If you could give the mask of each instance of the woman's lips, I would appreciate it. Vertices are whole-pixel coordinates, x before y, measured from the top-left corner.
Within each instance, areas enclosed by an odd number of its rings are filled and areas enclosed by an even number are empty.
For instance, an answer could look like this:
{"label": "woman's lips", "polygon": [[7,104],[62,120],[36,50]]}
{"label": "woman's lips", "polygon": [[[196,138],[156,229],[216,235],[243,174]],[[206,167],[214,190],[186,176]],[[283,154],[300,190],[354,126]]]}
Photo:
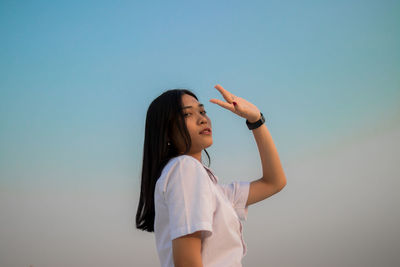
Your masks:
{"label": "woman's lips", "polygon": [[211,133],[211,129],[208,128],[204,129],[204,130],[200,132],[200,134],[211,135],[212,131]]}

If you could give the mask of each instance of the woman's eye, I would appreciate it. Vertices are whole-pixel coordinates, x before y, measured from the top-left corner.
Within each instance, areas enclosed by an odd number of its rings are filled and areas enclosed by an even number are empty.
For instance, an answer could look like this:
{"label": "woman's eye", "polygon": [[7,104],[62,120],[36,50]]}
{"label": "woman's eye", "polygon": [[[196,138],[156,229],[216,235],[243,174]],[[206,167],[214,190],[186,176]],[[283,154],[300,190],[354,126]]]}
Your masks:
{"label": "woman's eye", "polygon": [[[186,117],[192,113],[184,113],[183,116]],[[208,113],[206,111],[201,111],[200,113],[204,114]]]}

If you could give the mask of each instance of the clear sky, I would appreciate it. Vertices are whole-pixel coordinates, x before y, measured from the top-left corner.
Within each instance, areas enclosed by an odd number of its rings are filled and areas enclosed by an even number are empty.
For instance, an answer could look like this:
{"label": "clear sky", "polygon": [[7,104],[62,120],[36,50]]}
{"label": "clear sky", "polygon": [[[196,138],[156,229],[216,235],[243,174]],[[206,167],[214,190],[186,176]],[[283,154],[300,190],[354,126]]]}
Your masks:
{"label": "clear sky", "polygon": [[[319,226],[318,230],[344,233],[339,220],[344,202],[335,202],[344,192],[352,194],[354,210],[372,201],[357,181],[367,180],[369,189],[382,187],[370,174],[389,173],[380,178],[388,187],[400,184],[392,178],[400,178],[398,164],[392,160],[399,147],[400,109],[400,1],[80,1],[0,1],[0,8],[0,232],[0,266],[88,266],[134,266],[139,256],[144,265],[156,262],[153,235],[133,229],[137,203],[146,110],[151,101],[167,89],[187,88],[193,91],[204,105],[212,122],[214,143],[209,149],[212,168],[223,182],[258,179],[262,172],[256,145],[244,119],[210,102],[211,98],[222,98],[213,86],[217,84],[256,105],[264,114],[287,175],[288,185],[282,192],[249,208],[249,226],[244,225],[249,252],[244,261],[251,266],[261,266],[260,262],[273,262],[272,266],[313,266],[312,252],[284,243],[306,239],[308,246],[318,248],[325,257],[335,248],[320,246],[328,241],[315,235],[312,242],[305,235],[306,231],[287,227],[292,220],[311,231],[310,220]],[[366,240],[353,238],[354,245],[348,248],[358,256],[347,255],[338,266],[367,266],[359,257],[384,258],[390,263],[390,249],[380,250],[364,247]],[[400,199],[380,190],[379,215],[371,209],[369,219],[377,217],[400,224],[399,215],[391,201]],[[396,236],[399,249],[400,233],[389,225],[383,236]],[[328,215],[319,221],[320,209],[326,211],[330,206],[337,216]],[[367,228],[375,234],[383,230],[369,220]],[[300,212],[297,203],[310,207],[306,216]],[[360,217],[349,209],[347,215],[354,216],[353,221],[361,222]],[[278,262],[284,249],[287,262]]]}

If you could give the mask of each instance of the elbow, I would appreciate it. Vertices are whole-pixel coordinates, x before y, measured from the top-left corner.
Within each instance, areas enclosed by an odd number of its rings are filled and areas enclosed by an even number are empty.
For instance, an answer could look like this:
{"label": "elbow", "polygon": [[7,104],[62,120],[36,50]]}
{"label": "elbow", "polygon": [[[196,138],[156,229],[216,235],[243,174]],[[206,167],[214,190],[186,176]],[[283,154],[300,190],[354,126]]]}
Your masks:
{"label": "elbow", "polygon": [[281,191],[286,185],[287,183],[286,177],[284,175],[281,180],[280,178],[280,182],[278,184],[277,188],[277,192]]}

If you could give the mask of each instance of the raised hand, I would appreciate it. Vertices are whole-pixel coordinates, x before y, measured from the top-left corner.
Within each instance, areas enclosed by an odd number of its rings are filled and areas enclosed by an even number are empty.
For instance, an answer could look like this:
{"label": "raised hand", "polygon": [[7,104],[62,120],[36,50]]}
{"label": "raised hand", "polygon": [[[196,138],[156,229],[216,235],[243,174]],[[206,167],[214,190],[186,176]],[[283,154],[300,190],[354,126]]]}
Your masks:
{"label": "raised hand", "polygon": [[213,88],[216,88],[222,95],[226,102],[218,99],[210,99],[209,101],[231,111],[236,114],[246,119],[250,122],[254,122],[259,120],[261,116],[260,117],[260,112],[258,108],[253,104],[240,97],[234,95],[222,87],[222,86],[218,84]]}

